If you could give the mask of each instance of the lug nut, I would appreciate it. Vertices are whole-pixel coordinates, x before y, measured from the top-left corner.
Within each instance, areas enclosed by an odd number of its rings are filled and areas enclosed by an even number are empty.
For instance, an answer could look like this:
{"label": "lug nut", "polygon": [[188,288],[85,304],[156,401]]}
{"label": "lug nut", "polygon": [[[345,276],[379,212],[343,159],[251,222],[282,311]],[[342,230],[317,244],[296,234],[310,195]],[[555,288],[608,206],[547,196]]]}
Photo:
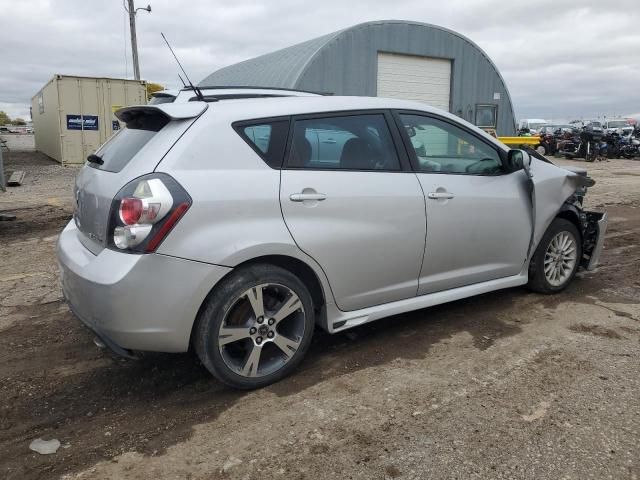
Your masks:
{"label": "lug nut", "polygon": [[275,332],[272,331],[268,332],[267,336],[268,338],[272,338],[274,337],[274,333]]}
{"label": "lug nut", "polygon": [[257,320],[258,323],[261,324],[263,323],[264,319],[263,317],[258,317]]}
{"label": "lug nut", "polygon": [[255,327],[251,327],[249,331],[250,334],[252,335],[256,333],[257,329]]}
{"label": "lug nut", "polygon": [[257,337],[256,340],[256,342],[258,345],[262,343],[263,340],[262,337]]}
{"label": "lug nut", "polygon": [[273,325],[275,322],[276,321],[272,318],[271,317],[268,321],[269,326],[270,325]]}

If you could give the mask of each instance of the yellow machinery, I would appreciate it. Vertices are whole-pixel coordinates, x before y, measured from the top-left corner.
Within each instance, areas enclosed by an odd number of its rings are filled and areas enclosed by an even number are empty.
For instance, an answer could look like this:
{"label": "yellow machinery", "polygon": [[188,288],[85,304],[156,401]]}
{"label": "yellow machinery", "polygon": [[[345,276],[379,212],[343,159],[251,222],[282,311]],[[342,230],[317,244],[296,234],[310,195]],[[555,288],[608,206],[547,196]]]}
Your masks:
{"label": "yellow machinery", "polygon": [[515,136],[513,137],[497,137],[497,139],[506,145],[512,147],[524,146],[534,148],[539,145],[541,139],[537,136],[525,137],[527,136]]}

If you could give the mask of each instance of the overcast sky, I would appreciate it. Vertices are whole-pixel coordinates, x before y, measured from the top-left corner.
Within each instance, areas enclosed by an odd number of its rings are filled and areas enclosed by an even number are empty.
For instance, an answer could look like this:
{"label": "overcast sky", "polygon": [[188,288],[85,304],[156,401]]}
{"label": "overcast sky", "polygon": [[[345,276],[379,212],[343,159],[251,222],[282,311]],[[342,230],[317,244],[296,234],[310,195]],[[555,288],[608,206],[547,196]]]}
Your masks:
{"label": "overcast sky", "polygon": [[[142,7],[151,1],[152,13],[138,12],[138,39],[142,77],[169,87],[178,87],[177,68],[160,36],[161,30],[166,34],[190,76],[195,83],[218,68],[362,22],[385,19],[404,19],[441,25],[466,35],[487,52],[503,75],[510,91],[517,116],[568,119],[606,115],[640,115],[640,7],[638,0],[617,0],[612,3],[601,0],[449,0],[445,2],[430,0],[326,0],[315,2],[296,0],[227,1],[203,0],[136,0],[136,7]],[[30,99],[55,73],[87,76],[132,77],[128,22],[121,0],[0,0],[0,108],[11,115],[28,117]]]}

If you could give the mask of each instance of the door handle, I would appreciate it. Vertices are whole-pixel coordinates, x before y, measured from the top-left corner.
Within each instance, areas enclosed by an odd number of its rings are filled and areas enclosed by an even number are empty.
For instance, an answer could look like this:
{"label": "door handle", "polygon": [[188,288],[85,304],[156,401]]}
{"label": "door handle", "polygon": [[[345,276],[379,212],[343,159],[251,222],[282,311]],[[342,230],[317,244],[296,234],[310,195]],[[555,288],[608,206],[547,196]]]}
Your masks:
{"label": "door handle", "polygon": [[322,140],[322,143],[329,144],[335,144],[337,143],[336,140],[332,139],[333,138],[329,138],[325,140]]}
{"label": "door handle", "polygon": [[455,195],[449,192],[432,192],[428,193],[428,198],[431,199],[450,199],[454,198]]}
{"label": "door handle", "polygon": [[297,193],[289,195],[290,200],[294,202],[313,201],[322,201],[327,198],[325,194],[321,193]]}

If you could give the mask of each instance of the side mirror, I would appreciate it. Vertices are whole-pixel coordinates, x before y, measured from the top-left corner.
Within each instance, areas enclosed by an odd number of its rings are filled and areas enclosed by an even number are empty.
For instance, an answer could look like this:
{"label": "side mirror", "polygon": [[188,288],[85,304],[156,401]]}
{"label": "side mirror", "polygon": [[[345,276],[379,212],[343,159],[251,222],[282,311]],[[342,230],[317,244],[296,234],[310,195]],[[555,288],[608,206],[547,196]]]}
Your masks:
{"label": "side mirror", "polygon": [[508,160],[509,164],[513,167],[514,171],[517,170],[523,169],[530,179],[533,175],[531,171],[531,159],[528,153],[523,150],[513,149],[508,152]]}

